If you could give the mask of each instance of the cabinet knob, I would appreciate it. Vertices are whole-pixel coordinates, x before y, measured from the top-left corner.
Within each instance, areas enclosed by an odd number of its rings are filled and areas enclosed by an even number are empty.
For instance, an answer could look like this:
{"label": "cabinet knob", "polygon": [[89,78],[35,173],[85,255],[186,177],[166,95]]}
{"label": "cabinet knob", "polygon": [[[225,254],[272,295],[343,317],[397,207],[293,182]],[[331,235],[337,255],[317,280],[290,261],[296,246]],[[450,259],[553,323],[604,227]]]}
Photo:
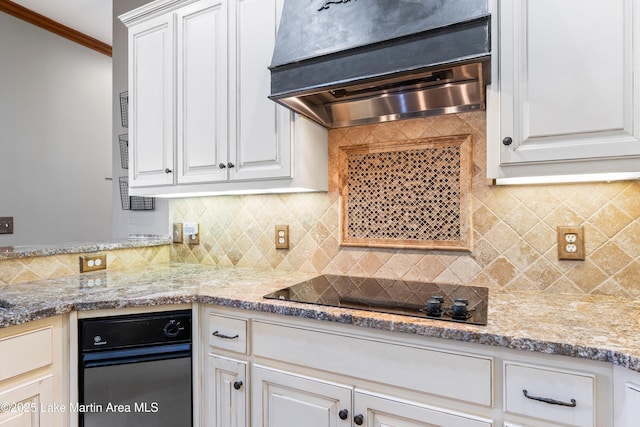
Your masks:
{"label": "cabinet knob", "polygon": [[355,416],[354,417],[354,423],[357,425],[362,425],[364,421],[364,419],[363,415],[359,414]]}
{"label": "cabinet knob", "polygon": [[507,146],[511,145],[513,141],[511,137],[505,137],[503,140],[503,145]]}
{"label": "cabinet knob", "polygon": [[233,163],[229,162],[227,164],[228,169],[229,168],[233,168],[235,165]]}
{"label": "cabinet knob", "polygon": [[172,172],[172,170],[168,168],[165,168],[164,172],[167,174],[173,173]]}
{"label": "cabinet knob", "polygon": [[345,420],[347,419],[349,414],[348,411],[349,410],[343,409],[339,411],[338,415],[341,420]]}
{"label": "cabinet knob", "polygon": [[223,169],[227,167],[224,163],[219,163],[219,165],[218,165],[220,169]]}
{"label": "cabinet knob", "polygon": [[235,381],[233,385],[234,389],[236,390],[240,390],[241,386],[242,388],[243,382],[241,381]]}

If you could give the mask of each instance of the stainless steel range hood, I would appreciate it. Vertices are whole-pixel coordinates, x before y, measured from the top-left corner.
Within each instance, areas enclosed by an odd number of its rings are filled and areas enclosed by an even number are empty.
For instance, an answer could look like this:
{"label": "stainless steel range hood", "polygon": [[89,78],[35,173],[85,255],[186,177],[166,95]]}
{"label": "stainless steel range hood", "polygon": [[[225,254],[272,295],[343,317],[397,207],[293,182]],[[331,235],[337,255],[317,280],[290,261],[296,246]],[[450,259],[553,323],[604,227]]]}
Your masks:
{"label": "stainless steel range hood", "polygon": [[329,128],[341,127],[424,116],[483,109],[485,102],[485,85],[490,82],[490,17],[487,0],[286,0],[278,33],[271,66],[271,99],[296,111]]}

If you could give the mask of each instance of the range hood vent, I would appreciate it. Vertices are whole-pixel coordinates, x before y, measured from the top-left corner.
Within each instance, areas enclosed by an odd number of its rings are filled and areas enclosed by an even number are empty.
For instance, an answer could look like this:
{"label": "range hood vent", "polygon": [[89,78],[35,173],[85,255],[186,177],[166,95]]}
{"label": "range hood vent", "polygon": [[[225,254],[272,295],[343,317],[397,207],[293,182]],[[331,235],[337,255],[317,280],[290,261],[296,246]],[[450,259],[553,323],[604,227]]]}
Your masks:
{"label": "range hood vent", "polygon": [[286,0],[278,33],[271,66],[271,99],[304,115],[326,127],[333,128],[409,118],[484,109],[486,84],[490,83],[490,17],[487,0]]}

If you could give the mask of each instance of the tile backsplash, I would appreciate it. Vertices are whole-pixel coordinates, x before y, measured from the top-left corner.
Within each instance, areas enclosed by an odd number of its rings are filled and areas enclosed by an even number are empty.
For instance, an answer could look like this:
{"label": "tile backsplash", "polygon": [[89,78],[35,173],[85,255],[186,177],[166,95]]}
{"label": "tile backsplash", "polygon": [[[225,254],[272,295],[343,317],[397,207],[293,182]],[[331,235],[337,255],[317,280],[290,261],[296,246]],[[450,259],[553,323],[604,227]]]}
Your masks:
{"label": "tile backsplash", "polygon": [[[0,286],[14,284],[78,275],[79,271],[79,253],[65,254],[8,259],[0,261]],[[157,246],[101,251],[107,255],[108,270],[112,270],[166,263],[170,261],[170,249],[166,246]]]}
{"label": "tile backsplash", "polygon": [[[428,281],[439,283],[470,284],[508,291],[533,289],[576,294],[608,294],[640,298],[640,182],[628,181],[609,183],[531,186],[492,186],[486,179],[486,125],[484,111],[330,130],[329,135],[329,191],[325,193],[209,197],[170,200],[170,222],[196,221],[200,223],[200,245],[190,247],[184,244],[172,245],[170,260],[227,266],[253,266],[290,270]],[[356,248],[339,246],[339,218],[337,153],[340,147],[373,142],[394,141],[458,134],[473,134],[473,251],[465,252]],[[557,261],[556,226],[582,226],[585,230],[586,261]],[[274,226],[278,224],[289,224],[291,249],[275,250]]]}

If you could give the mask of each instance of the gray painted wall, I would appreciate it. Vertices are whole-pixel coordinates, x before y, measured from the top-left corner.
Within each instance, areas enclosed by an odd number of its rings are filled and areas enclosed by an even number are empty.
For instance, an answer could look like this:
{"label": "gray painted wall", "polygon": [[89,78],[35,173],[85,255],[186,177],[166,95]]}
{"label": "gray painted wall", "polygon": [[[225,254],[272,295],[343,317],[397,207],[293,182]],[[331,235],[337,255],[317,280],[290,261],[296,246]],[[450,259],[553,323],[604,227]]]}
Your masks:
{"label": "gray painted wall", "polygon": [[149,2],[149,0],[113,0],[113,133],[113,168],[114,172],[113,211],[112,219],[113,237],[119,239],[127,238],[129,234],[170,234],[168,219],[168,201],[164,199],[155,199],[155,211],[122,211],[121,206],[118,181],[118,176],[127,176],[127,170],[121,168],[118,136],[127,132],[128,129],[122,127],[120,115],[119,93],[127,90],[127,51],[127,29],[117,17],[122,14]]}
{"label": "gray painted wall", "polygon": [[111,58],[84,47],[13,17],[0,12],[0,216],[12,216],[16,219],[14,235],[0,235],[0,246],[47,244],[87,241],[105,241],[111,239],[112,182],[104,179],[112,176],[111,69]]}

